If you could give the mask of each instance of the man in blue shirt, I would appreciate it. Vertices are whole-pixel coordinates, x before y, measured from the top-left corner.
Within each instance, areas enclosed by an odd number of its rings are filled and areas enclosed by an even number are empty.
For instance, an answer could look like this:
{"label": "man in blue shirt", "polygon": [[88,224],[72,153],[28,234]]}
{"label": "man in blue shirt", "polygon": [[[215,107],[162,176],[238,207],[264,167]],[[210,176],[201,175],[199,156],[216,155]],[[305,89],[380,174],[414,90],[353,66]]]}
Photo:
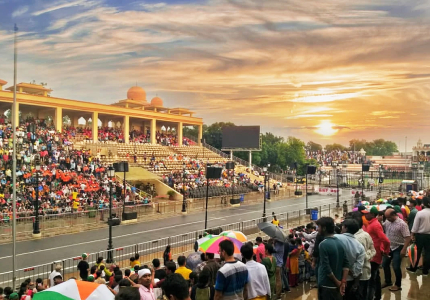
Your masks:
{"label": "man in blue shirt", "polygon": [[342,243],[345,249],[345,253],[350,267],[350,271],[347,278],[347,282],[345,294],[345,298],[349,300],[357,299],[358,300],[363,298],[358,291],[361,276],[365,258],[365,250],[362,244],[358,241],[356,239],[354,235],[358,232],[359,228],[359,224],[355,220],[351,219],[346,219],[342,224],[342,234],[335,235]]}
{"label": "man in blue shirt", "polygon": [[233,256],[234,252],[234,244],[229,240],[225,240],[219,243],[219,252],[220,256],[226,263],[218,270],[215,287],[215,295],[214,300],[243,300],[248,298],[246,294],[247,292],[247,285],[249,280],[248,275],[248,270],[245,264],[239,261],[236,261]]}
{"label": "man in blue shirt", "polygon": [[318,279],[318,300],[341,300],[345,290],[346,281],[349,270],[349,265],[342,242],[334,236],[334,231],[335,227],[333,218],[328,217],[321,217],[316,223],[318,226],[318,232],[324,239],[319,245],[319,256]]}

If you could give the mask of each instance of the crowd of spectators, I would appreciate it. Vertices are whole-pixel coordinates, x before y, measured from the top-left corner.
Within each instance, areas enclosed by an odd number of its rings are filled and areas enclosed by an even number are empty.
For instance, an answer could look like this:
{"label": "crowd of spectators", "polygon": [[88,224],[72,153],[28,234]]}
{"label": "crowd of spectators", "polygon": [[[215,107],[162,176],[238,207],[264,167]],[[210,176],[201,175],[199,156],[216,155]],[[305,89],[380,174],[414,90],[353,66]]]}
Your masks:
{"label": "crowd of spectators", "polygon": [[365,159],[359,151],[348,151],[334,150],[329,152],[325,151],[311,151],[307,150],[306,153],[307,159],[316,159],[321,166],[331,166],[331,163],[335,161],[339,163],[346,164],[360,164],[365,163]]}
{"label": "crowd of spectators", "polygon": [[[110,181],[107,175],[107,165],[101,162],[99,153],[94,154],[86,150],[74,149],[72,140],[77,133],[76,129],[68,127],[61,132],[56,131],[53,127],[46,124],[44,120],[37,120],[29,118],[21,122],[17,131],[17,207],[18,217],[33,215],[36,197],[38,193],[39,209],[39,214],[55,214],[79,211],[91,207],[101,209],[109,207],[109,189]],[[7,123],[5,117],[0,117],[0,154],[2,158],[0,162],[0,204],[1,210],[0,221],[4,222],[10,220],[12,212],[12,142],[13,137],[11,125]],[[117,200],[124,193],[122,184],[113,179],[115,192],[113,196],[115,206],[119,205]],[[139,203],[146,199],[129,187],[126,194],[131,200]],[[39,160],[40,170],[36,172],[36,164]]]}

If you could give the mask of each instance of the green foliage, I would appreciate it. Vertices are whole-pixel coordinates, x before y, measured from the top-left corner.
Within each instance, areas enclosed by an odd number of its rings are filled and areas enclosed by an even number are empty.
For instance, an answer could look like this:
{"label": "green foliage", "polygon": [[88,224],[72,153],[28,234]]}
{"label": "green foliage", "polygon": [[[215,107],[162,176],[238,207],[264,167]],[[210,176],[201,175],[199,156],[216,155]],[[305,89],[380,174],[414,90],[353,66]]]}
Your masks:
{"label": "green foliage", "polygon": [[367,140],[360,140],[354,139],[349,142],[350,147],[348,148],[351,150],[359,151],[363,148],[366,152],[366,155],[377,156],[387,156],[392,155],[393,152],[398,152],[398,149],[396,143],[382,139],[377,139],[370,142],[365,141]]}
{"label": "green foliage", "polygon": [[310,151],[322,151],[323,148],[321,144],[315,143],[311,141],[310,140],[307,144],[307,149]]}
{"label": "green foliage", "polygon": [[329,144],[325,146],[325,150],[328,152],[339,150],[342,151],[348,150],[348,148],[340,144],[334,143],[333,144]]}

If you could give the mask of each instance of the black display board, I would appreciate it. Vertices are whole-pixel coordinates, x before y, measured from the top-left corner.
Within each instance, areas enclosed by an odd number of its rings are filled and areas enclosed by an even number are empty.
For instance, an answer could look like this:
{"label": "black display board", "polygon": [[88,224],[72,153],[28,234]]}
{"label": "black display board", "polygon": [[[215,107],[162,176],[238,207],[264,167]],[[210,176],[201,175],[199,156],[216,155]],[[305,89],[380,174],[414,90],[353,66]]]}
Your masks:
{"label": "black display board", "polygon": [[231,150],[237,149],[241,149],[260,150],[260,126],[232,126],[230,127],[224,127],[222,131],[222,149],[233,149]]}

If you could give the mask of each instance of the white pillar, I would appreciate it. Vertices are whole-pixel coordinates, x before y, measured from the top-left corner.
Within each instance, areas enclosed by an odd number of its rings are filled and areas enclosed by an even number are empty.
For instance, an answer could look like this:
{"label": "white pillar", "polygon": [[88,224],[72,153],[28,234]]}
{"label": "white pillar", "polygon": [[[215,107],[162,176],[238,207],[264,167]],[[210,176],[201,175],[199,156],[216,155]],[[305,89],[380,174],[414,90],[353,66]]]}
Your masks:
{"label": "white pillar", "polygon": [[230,159],[232,162],[233,158],[233,152],[231,149],[230,154]]}
{"label": "white pillar", "polygon": [[253,168],[252,167],[252,151],[249,151],[249,169]]}
{"label": "white pillar", "polygon": [[198,138],[197,142],[199,146],[202,146],[202,137],[203,125],[199,125],[198,128]]}
{"label": "white pillar", "polygon": [[123,131],[124,137],[124,143],[128,144],[129,142],[130,126],[129,120],[129,116],[127,115],[125,116],[124,117]]}
{"label": "white pillar", "polygon": [[55,110],[55,120],[54,122],[56,131],[62,132],[63,118],[62,109],[61,107],[57,107]]}
{"label": "white pillar", "polygon": [[183,145],[183,124],[184,123],[180,122],[178,124],[177,136],[178,134],[178,145],[181,146]]}
{"label": "white pillar", "polygon": [[98,112],[93,112],[92,117],[92,133],[93,141],[94,143],[98,142]]}
{"label": "white pillar", "polygon": [[150,124],[150,136],[151,144],[155,145],[156,143],[156,119],[151,119]]}

